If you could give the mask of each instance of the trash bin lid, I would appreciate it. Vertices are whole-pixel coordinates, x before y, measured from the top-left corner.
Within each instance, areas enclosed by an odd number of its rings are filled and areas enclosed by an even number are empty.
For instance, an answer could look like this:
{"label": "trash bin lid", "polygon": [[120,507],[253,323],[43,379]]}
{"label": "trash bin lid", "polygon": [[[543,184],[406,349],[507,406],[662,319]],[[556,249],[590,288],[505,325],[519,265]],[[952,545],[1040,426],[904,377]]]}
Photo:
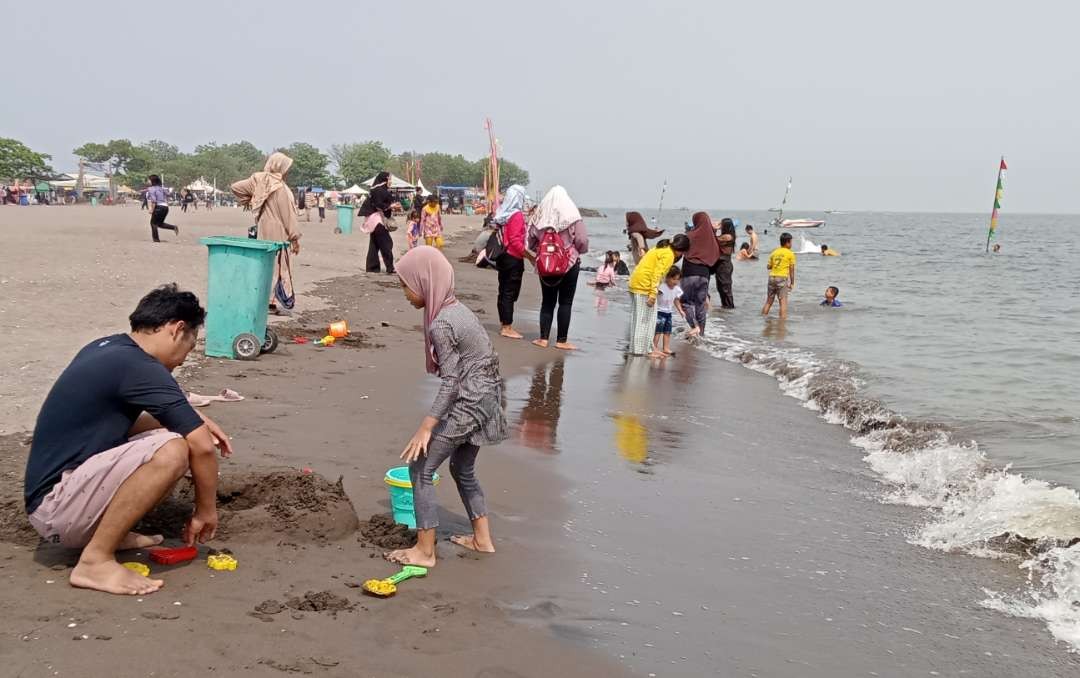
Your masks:
{"label": "trash bin lid", "polygon": [[253,249],[270,252],[276,251],[282,249],[289,244],[285,242],[254,239],[245,237],[227,236],[212,236],[208,237],[200,238],[200,243],[209,246],[227,246]]}

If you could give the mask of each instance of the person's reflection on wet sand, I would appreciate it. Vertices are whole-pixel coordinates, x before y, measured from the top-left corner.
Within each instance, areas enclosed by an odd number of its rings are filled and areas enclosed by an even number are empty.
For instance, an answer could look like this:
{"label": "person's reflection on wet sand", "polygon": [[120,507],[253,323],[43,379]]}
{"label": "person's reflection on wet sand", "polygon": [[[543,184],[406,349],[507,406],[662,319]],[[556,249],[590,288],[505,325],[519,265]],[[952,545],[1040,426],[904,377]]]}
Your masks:
{"label": "person's reflection on wet sand", "polygon": [[615,444],[620,456],[633,463],[642,464],[647,461],[649,454],[649,443],[648,430],[641,418],[649,413],[650,401],[649,381],[652,367],[647,361],[629,359],[616,377],[615,390],[618,395],[618,409],[613,416],[615,423]]}
{"label": "person's reflection on wet sand", "polygon": [[767,318],[762,333],[762,337],[782,341],[786,339],[787,332],[786,323],[786,319],[779,319]]}
{"label": "person's reflection on wet sand", "polygon": [[529,390],[527,402],[520,412],[519,429],[521,442],[526,446],[549,454],[558,454],[560,451],[556,444],[558,423],[561,413],[564,371],[564,361],[560,359],[549,364],[539,365],[535,369]]}

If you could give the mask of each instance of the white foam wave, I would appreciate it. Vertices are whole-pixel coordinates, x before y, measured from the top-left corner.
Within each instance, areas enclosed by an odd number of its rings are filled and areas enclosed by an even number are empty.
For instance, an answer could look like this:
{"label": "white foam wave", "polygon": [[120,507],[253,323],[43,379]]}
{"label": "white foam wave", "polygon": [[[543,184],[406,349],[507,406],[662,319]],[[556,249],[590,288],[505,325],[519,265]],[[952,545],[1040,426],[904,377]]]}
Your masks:
{"label": "white foam wave", "polygon": [[882,500],[928,509],[928,519],[910,538],[911,543],[922,547],[983,557],[1018,559],[1028,576],[1026,585],[1013,595],[989,591],[983,605],[1007,614],[1043,620],[1053,635],[1080,652],[1080,546],[1069,541],[1080,535],[1080,493],[992,465],[973,441],[955,442],[946,428],[907,420],[861,392],[856,368],[840,363],[827,363],[806,350],[795,347],[748,341],[731,333],[725,325],[713,325],[702,343],[702,348],[716,356],[776,377],[783,393],[818,411],[824,420],[853,430],[852,443],[865,451],[864,460],[887,488]]}

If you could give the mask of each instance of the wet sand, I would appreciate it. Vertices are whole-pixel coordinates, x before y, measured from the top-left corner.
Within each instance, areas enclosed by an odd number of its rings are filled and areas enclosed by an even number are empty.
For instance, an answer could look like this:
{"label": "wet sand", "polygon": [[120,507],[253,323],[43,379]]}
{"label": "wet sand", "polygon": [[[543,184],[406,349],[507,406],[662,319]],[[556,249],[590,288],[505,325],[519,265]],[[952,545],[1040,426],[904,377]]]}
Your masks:
{"label": "wet sand", "polygon": [[[74,553],[36,547],[16,531],[0,531],[0,576],[8,586],[0,658],[19,675],[147,675],[182,675],[210,671],[262,676],[288,672],[333,676],[547,676],[551,675],[768,676],[1073,675],[1080,664],[1036,622],[1009,618],[979,607],[982,584],[1005,590],[1023,581],[1014,564],[922,551],[904,539],[919,517],[914,510],[888,505],[845,434],[779,393],[772,379],[686,349],[663,365],[620,355],[625,318],[618,290],[599,303],[582,278],[570,337],[585,349],[571,356],[497,338],[514,439],[482,453],[481,469],[500,553],[478,558],[440,542],[441,563],[426,580],[408,581],[389,602],[363,598],[349,585],[394,571],[360,533],[336,540],[317,529],[218,540],[242,562],[237,573],[214,573],[199,564],[161,569],[167,589],[139,601],[74,590],[64,584]],[[234,434],[238,452],[222,472],[288,470],[302,480],[305,467],[341,486],[361,519],[388,508],[381,476],[414,429],[437,384],[423,375],[418,314],[404,303],[393,278],[357,274],[367,244],[326,231],[309,230],[299,275],[302,314],[281,329],[312,337],[330,318],[347,317],[358,341],[328,349],[289,344],[251,364],[194,357],[178,375],[183,386],[204,394],[229,386],[248,396],[244,403],[214,404],[207,412]],[[163,274],[201,292],[205,277],[205,252],[190,233],[243,232],[243,214],[191,215],[191,232],[181,220],[184,244],[155,246],[177,254],[177,263],[158,261],[136,207],[79,211],[80,231],[59,207],[55,223],[32,208],[0,212],[17,250],[0,311],[19,314],[19,332],[6,323],[0,375],[5,436],[0,448],[0,502],[21,491],[22,443],[44,391],[72,353],[88,339],[122,328],[131,304]],[[459,266],[460,297],[494,330],[494,274]],[[441,487],[445,535],[466,525],[450,482]],[[52,246],[91,258],[71,277],[50,253]],[[525,309],[517,326],[532,338],[536,315]],[[525,306],[535,302],[536,283],[527,276]],[[127,252],[123,269],[113,265],[110,251]]]}

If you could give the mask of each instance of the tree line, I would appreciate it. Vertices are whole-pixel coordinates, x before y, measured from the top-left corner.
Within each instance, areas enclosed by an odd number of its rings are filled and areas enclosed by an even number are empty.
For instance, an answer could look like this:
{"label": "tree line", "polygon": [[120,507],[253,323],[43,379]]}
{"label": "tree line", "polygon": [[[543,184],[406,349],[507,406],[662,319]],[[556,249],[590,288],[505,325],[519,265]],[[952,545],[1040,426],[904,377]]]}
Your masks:
{"label": "tree line", "polygon": [[[268,154],[248,141],[221,144],[212,142],[196,146],[191,153],[181,151],[178,146],[158,139],[136,144],[127,139],[115,139],[104,142],[88,142],[72,150],[88,166],[110,176],[116,185],[127,184],[134,188],[141,187],[149,174],[160,174],[168,186],[184,186],[200,178],[225,189],[230,184],[262,169]],[[278,149],[294,159],[288,178],[289,185],[343,188],[366,181],[380,171],[387,170],[410,181],[421,179],[428,188],[440,185],[483,186],[487,157],[471,161],[462,156],[438,152],[418,153],[394,153],[379,140],[331,145],[327,153],[308,143],[298,142]],[[0,179],[48,179],[55,175],[48,155],[37,153],[15,139],[0,138]],[[516,183],[528,185],[529,173],[512,161],[501,159],[500,189]]]}

